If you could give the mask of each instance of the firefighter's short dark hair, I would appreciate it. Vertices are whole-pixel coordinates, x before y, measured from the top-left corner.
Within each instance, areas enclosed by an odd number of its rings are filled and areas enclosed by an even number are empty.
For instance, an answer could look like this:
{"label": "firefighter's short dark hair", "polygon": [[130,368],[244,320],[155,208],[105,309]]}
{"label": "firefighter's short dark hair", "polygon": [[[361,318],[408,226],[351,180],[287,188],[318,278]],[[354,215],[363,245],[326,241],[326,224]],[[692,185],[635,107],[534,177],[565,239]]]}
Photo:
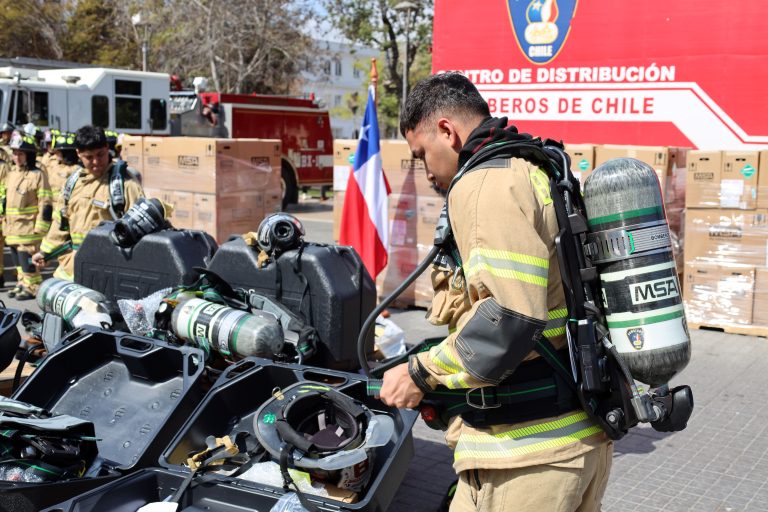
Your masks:
{"label": "firefighter's short dark hair", "polygon": [[472,82],[459,72],[447,72],[431,76],[417,83],[408,96],[400,117],[400,130],[403,137],[407,131],[415,130],[423,122],[438,114],[460,114],[485,117],[491,116],[488,105]]}
{"label": "firefighter's short dark hair", "polygon": [[108,147],[108,141],[105,132],[102,128],[91,125],[85,125],[76,131],[75,140],[75,146],[79,151],[97,149],[105,147]]}

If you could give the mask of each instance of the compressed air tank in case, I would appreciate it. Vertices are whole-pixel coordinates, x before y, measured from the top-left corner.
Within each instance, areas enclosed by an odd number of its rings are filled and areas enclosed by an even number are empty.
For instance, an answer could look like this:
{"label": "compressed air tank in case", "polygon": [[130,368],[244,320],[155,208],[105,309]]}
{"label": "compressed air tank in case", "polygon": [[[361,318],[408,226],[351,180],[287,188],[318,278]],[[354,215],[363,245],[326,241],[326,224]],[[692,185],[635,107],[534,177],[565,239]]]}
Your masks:
{"label": "compressed air tank in case", "polygon": [[282,352],[284,341],[284,333],[281,325],[276,316],[268,312],[258,311],[251,313],[197,298],[192,298],[181,302],[172,313],[172,330],[179,338],[194,342],[207,353],[212,349],[227,357],[243,357],[252,356],[270,358]]}
{"label": "compressed air tank in case", "polygon": [[74,327],[80,327],[84,325],[93,325],[97,326],[112,325],[112,321],[110,313],[111,308],[107,298],[101,293],[71,281],[55,278],[49,278],[42,283],[36,297],[38,305],[44,313],[52,314],[60,317]]}
{"label": "compressed air tank in case", "polygon": [[606,318],[611,339],[635,379],[654,387],[665,384],[686,366],[690,358],[691,347],[660,185],[655,171],[645,163],[629,158],[619,158],[608,161],[596,168],[586,181],[584,188],[584,199],[590,232],[586,251],[599,272]]}

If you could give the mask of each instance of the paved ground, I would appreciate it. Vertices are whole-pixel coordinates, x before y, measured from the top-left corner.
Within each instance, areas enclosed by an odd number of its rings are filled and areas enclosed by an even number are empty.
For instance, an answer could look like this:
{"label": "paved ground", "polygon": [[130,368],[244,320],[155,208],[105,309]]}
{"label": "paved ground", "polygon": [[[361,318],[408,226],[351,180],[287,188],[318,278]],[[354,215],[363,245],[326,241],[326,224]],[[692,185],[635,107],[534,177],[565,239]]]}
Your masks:
{"label": "paved ground", "polygon": [[[671,435],[660,434],[649,428],[639,428],[616,444],[612,473],[603,508],[606,512],[640,512],[677,511],[714,512],[737,511],[768,511],[768,411],[763,393],[768,387],[768,339],[733,335],[709,331],[692,331],[693,355],[691,364],[675,382],[692,385],[696,404],[694,413],[685,431]],[[415,455],[390,510],[415,512],[435,510],[445,489],[455,476],[451,467],[452,455],[443,442],[442,433],[428,429],[420,420],[414,429]],[[331,242],[330,201],[325,203],[313,202],[292,209],[305,225],[309,241]],[[406,332],[409,343],[444,333],[443,329],[428,326],[421,310],[393,311],[393,318]],[[9,306],[36,309],[31,302],[20,304],[0,294]]]}

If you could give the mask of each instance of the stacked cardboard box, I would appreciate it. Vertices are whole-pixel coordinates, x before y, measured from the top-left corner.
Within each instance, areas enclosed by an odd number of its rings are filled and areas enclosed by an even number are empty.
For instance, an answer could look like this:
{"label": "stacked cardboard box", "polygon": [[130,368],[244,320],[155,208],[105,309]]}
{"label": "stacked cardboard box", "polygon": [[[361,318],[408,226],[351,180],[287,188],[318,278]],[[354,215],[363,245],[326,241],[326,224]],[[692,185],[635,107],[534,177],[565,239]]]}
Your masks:
{"label": "stacked cardboard box", "polygon": [[768,152],[746,151],[695,151],[689,151],[686,190],[685,252],[686,258],[684,294],[689,321],[709,325],[751,325],[768,327],[768,208]]}
{"label": "stacked cardboard box", "polygon": [[176,228],[205,230],[221,243],[231,235],[254,231],[265,216],[280,209],[281,201],[280,167],[281,142],[277,140],[243,139],[217,139],[197,137],[143,137],[143,155],[141,168],[146,196],[157,197],[175,206],[171,221]]}
{"label": "stacked cardboard box", "polygon": [[[443,198],[432,189],[427,179],[423,162],[414,159],[406,142],[401,140],[382,140],[381,145],[382,167],[392,192],[389,198],[389,264],[376,279],[379,297],[386,296],[402,283],[427,254],[433,245],[434,231],[443,203]],[[353,164],[357,140],[336,140],[334,146],[334,239],[338,241],[347,180]],[[432,289],[429,271],[425,273],[401,295],[398,302],[403,305],[429,306],[432,298]]]}

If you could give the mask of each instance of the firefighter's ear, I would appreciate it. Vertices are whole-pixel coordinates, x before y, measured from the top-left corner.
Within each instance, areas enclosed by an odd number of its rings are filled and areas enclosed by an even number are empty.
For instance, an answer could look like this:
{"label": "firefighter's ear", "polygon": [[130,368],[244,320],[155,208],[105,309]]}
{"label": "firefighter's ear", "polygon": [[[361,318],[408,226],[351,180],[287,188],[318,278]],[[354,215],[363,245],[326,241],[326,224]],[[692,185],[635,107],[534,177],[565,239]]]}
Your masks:
{"label": "firefighter's ear", "polygon": [[457,152],[461,150],[463,143],[457,129],[457,125],[450,119],[444,117],[437,120],[437,133],[439,138]]}

